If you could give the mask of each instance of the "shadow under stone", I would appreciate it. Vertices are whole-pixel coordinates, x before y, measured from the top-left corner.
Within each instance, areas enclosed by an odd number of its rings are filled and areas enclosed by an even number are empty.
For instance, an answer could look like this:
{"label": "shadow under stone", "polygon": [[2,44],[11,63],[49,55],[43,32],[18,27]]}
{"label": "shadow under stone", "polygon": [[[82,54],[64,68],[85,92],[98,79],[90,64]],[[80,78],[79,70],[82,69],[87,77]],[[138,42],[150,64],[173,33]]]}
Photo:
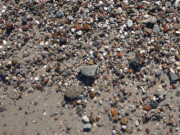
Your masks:
{"label": "shadow under stone", "polygon": [[95,79],[94,78],[85,76],[80,73],[77,75],[77,80],[81,81],[84,85],[89,86],[90,86],[94,83]]}

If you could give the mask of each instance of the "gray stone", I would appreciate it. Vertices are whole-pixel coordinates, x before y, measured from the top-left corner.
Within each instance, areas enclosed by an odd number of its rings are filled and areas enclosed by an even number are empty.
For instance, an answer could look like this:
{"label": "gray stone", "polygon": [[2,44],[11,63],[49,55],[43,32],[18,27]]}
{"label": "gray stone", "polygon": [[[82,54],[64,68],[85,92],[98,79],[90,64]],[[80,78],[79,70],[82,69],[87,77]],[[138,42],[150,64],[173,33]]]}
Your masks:
{"label": "gray stone", "polygon": [[127,22],[127,26],[130,27],[134,26],[133,25],[133,21],[132,20],[128,20]]}
{"label": "gray stone", "polygon": [[73,86],[68,86],[70,87],[66,88],[65,92],[65,96],[71,99],[77,98],[78,96],[84,92],[84,89],[82,87],[75,85],[71,85]]}
{"label": "gray stone", "polygon": [[98,66],[97,65],[94,65],[90,66],[82,66],[78,69],[80,69],[80,73],[85,76],[87,77],[94,78],[95,79],[97,72]]}
{"label": "gray stone", "polygon": [[0,106],[0,113],[4,112],[6,109],[5,107]]}
{"label": "gray stone", "polygon": [[160,32],[160,31],[159,27],[156,23],[153,28],[153,32],[156,33]]}
{"label": "gray stone", "polygon": [[161,90],[157,92],[156,95],[159,96],[166,96],[167,92],[165,90]]}
{"label": "gray stone", "polygon": [[90,131],[92,126],[90,125],[92,124],[88,123],[84,125],[83,128],[84,131]]}
{"label": "gray stone", "polygon": [[176,96],[179,97],[180,95],[180,91],[179,89],[176,93]]}
{"label": "gray stone", "polygon": [[85,123],[89,123],[89,118],[87,116],[83,116],[82,119],[83,122]]}
{"label": "gray stone", "polygon": [[64,12],[62,10],[58,10],[56,13],[57,18],[60,18],[64,16]]}
{"label": "gray stone", "polygon": [[178,77],[175,72],[171,69],[169,71],[169,75],[170,83],[176,83],[178,81]]}
{"label": "gray stone", "polygon": [[161,76],[161,71],[159,70],[158,69],[155,73],[156,78],[157,77]]}

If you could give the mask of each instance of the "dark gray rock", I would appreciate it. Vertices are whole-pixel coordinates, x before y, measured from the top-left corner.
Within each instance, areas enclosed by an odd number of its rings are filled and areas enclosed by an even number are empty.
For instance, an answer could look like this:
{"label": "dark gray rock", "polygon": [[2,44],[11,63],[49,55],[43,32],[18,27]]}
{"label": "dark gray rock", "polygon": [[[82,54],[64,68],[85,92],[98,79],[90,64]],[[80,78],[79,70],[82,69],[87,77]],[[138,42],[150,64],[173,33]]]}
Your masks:
{"label": "dark gray rock", "polygon": [[97,72],[98,66],[97,65],[94,65],[90,66],[82,66],[79,68],[80,70],[81,75],[83,75],[90,78],[94,78],[95,79]]}
{"label": "dark gray rock", "polygon": [[77,98],[78,96],[84,92],[84,89],[82,87],[75,85],[71,85],[73,86],[68,86],[70,87],[66,88],[65,93],[65,97],[67,97],[71,99]]}
{"label": "dark gray rock", "polygon": [[159,70],[158,69],[155,73],[156,78],[157,77],[161,76],[161,71]]}
{"label": "dark gray rock", "polygon": [[5,107],[0,106],[0,113],[4,112],[6,109]]}
{"label": "dark gray rock", "polygon": [[158,107],[158,103],[156,101],[152,100],[150,102],[150,107],[151,105],[153,109],[157,108]]}

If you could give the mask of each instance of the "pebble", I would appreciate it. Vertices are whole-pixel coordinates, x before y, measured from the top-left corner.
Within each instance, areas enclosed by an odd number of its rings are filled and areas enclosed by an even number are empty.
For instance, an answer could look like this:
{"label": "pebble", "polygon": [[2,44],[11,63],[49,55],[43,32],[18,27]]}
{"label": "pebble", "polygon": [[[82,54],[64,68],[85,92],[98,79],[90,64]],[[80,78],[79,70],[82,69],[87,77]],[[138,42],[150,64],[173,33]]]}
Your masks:
{"label": "pebble", "polygon": [[90,131],[92,126],[90,125],[92,124],[88,123],[83,126],[83,129],[85,132],[89,132]]}
{"label": "pebble", "polygon": [[171,83],[176,83],[178,81],[178,77],[176,73],[175,73],[173,69],[170,69],[169,72],[169,78]]}
{"label": "pebble", "polygon": [[62,10],[58,10],[56,13],[57,18],[60,18],[64,16],[64,12]]}
{"label": "pebble", "polygon": [[82,119],[83,122],[85,123],[89,123],[89,118],[87,116],[83,116]]}
{"label": "pebble", "polygon": [[155,33],[159,33],[160,31],[159,27],[156,23],[153,27],[153,32]]}
{"label": "pebble", "polygon": [[72,85],[72,86],[67,87],[65,91],[65,96],[71,99],[72,99],[76,98],[84,92],[84,89],[81,87],[76,85]]}
{"label": "pebble", "polygon": [[133,25],[133,21],[132,20],[128,20],[127,22],[127,26],[130,27],[134,26]]}
{"label": "pebble", "polygon": [[6,109],[5,107],[0,106],[0,113],[4,112]]}
{"label": "pebble", "polygon": [[97,73],[98,66],[97,65],[93,65],[91,66],[83,66],[79,67],[80,71],[81,74],[87,77],[91,78],[95,78]]}

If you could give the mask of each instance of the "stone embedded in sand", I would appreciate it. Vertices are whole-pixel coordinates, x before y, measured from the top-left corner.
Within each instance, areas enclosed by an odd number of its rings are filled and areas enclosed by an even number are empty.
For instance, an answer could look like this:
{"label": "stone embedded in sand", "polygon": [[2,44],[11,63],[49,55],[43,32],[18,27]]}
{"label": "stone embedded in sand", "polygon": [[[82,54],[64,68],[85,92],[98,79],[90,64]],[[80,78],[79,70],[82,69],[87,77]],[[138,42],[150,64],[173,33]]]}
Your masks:
{"label": "stone embedded in sand", "polygon": [[66,44],[67,42],[67,38],[63,37],[60,37],[60,43],[62,44]]}
{"label": "stone embedded in sand", "polygon": [[149,111],[152,109],[152,106],[148,105],[145,105],[143,108],[144,110]]}
{"label": "stone embedded in sand", "polygon": [[150,106],[154,109],[158,107],[158,103],[156,101],[152,100],[150,102]]}
{"label": "stone embedded in sand", "polygon": [[86,123],[83,127],[83,130],[86,131],[90,131],[92,126],[91,125],[89,122],[87,125]]}
{"label": "stone embedded in sand", "polygon": [[111,109],[111,114],[112,112],[113,118],[116,114],[116,109]]}
{"label": "stone embedded in sand", "polygon": [[176,83],[178,81],[178,77],[172,68],[171,70],[170,68],[169,73],[169,78],[171,83]]}
{"label": "stone embedded in sand", "polygon": [[60,18],[64,16],[64,12],[62,10],[58,10],[56,13],[57,18]]}
{"label": "stone embedded in sand", "polygon": [[82,120],[84,123],[88,123],[89,122],[89,118],[87,116],[83,116],[82,119]]}
{"label": "stone embedded in sand", "polygon": [[58,33],[56,32],[52,34],[52,38],[54,38],[55,39],[58,35]]}
{"label": "stone embedded in sand", "polygon": [[65,91],[65,96],[71,99],[77,98],[78,96],[84,92],[84,89],[81,87],[76,85],[72,85],[72,86],[67,87]]}
{"label": "stone embedded in sand", "polygon": [[134,26],[133,25],[133,21],[132,20],[128,20],[127,22],[127,26],[130,27]]}
{"label": "stone embedded in sand", "polygon": [[152,29],[148,28],[145,28],[145,32],[149,35],[153,34],[152,33]]}
{"label": "stone embedded in sand", "polygon": [[93,65],[94,63],[93,59],[92,61],[91,59],[89,62],[89,65]]}
{"label": "stone embedded in sand", "polygon": [[94,78],[96,77],[98,66],[97,65],[94,65],[90,66],[81,66],[80,69],[80,73],[85,76],[87,77]]}
{"label": "stone embedded in sand", "polygon": [[127,125],[127,118],[125,117],[124,116],[121,120],[121,124],[123,125]]}
{"label": "stone embedded in sand", "polygon": [[4,112],[6,109],[5,107],[0,106],[0,113]]}

